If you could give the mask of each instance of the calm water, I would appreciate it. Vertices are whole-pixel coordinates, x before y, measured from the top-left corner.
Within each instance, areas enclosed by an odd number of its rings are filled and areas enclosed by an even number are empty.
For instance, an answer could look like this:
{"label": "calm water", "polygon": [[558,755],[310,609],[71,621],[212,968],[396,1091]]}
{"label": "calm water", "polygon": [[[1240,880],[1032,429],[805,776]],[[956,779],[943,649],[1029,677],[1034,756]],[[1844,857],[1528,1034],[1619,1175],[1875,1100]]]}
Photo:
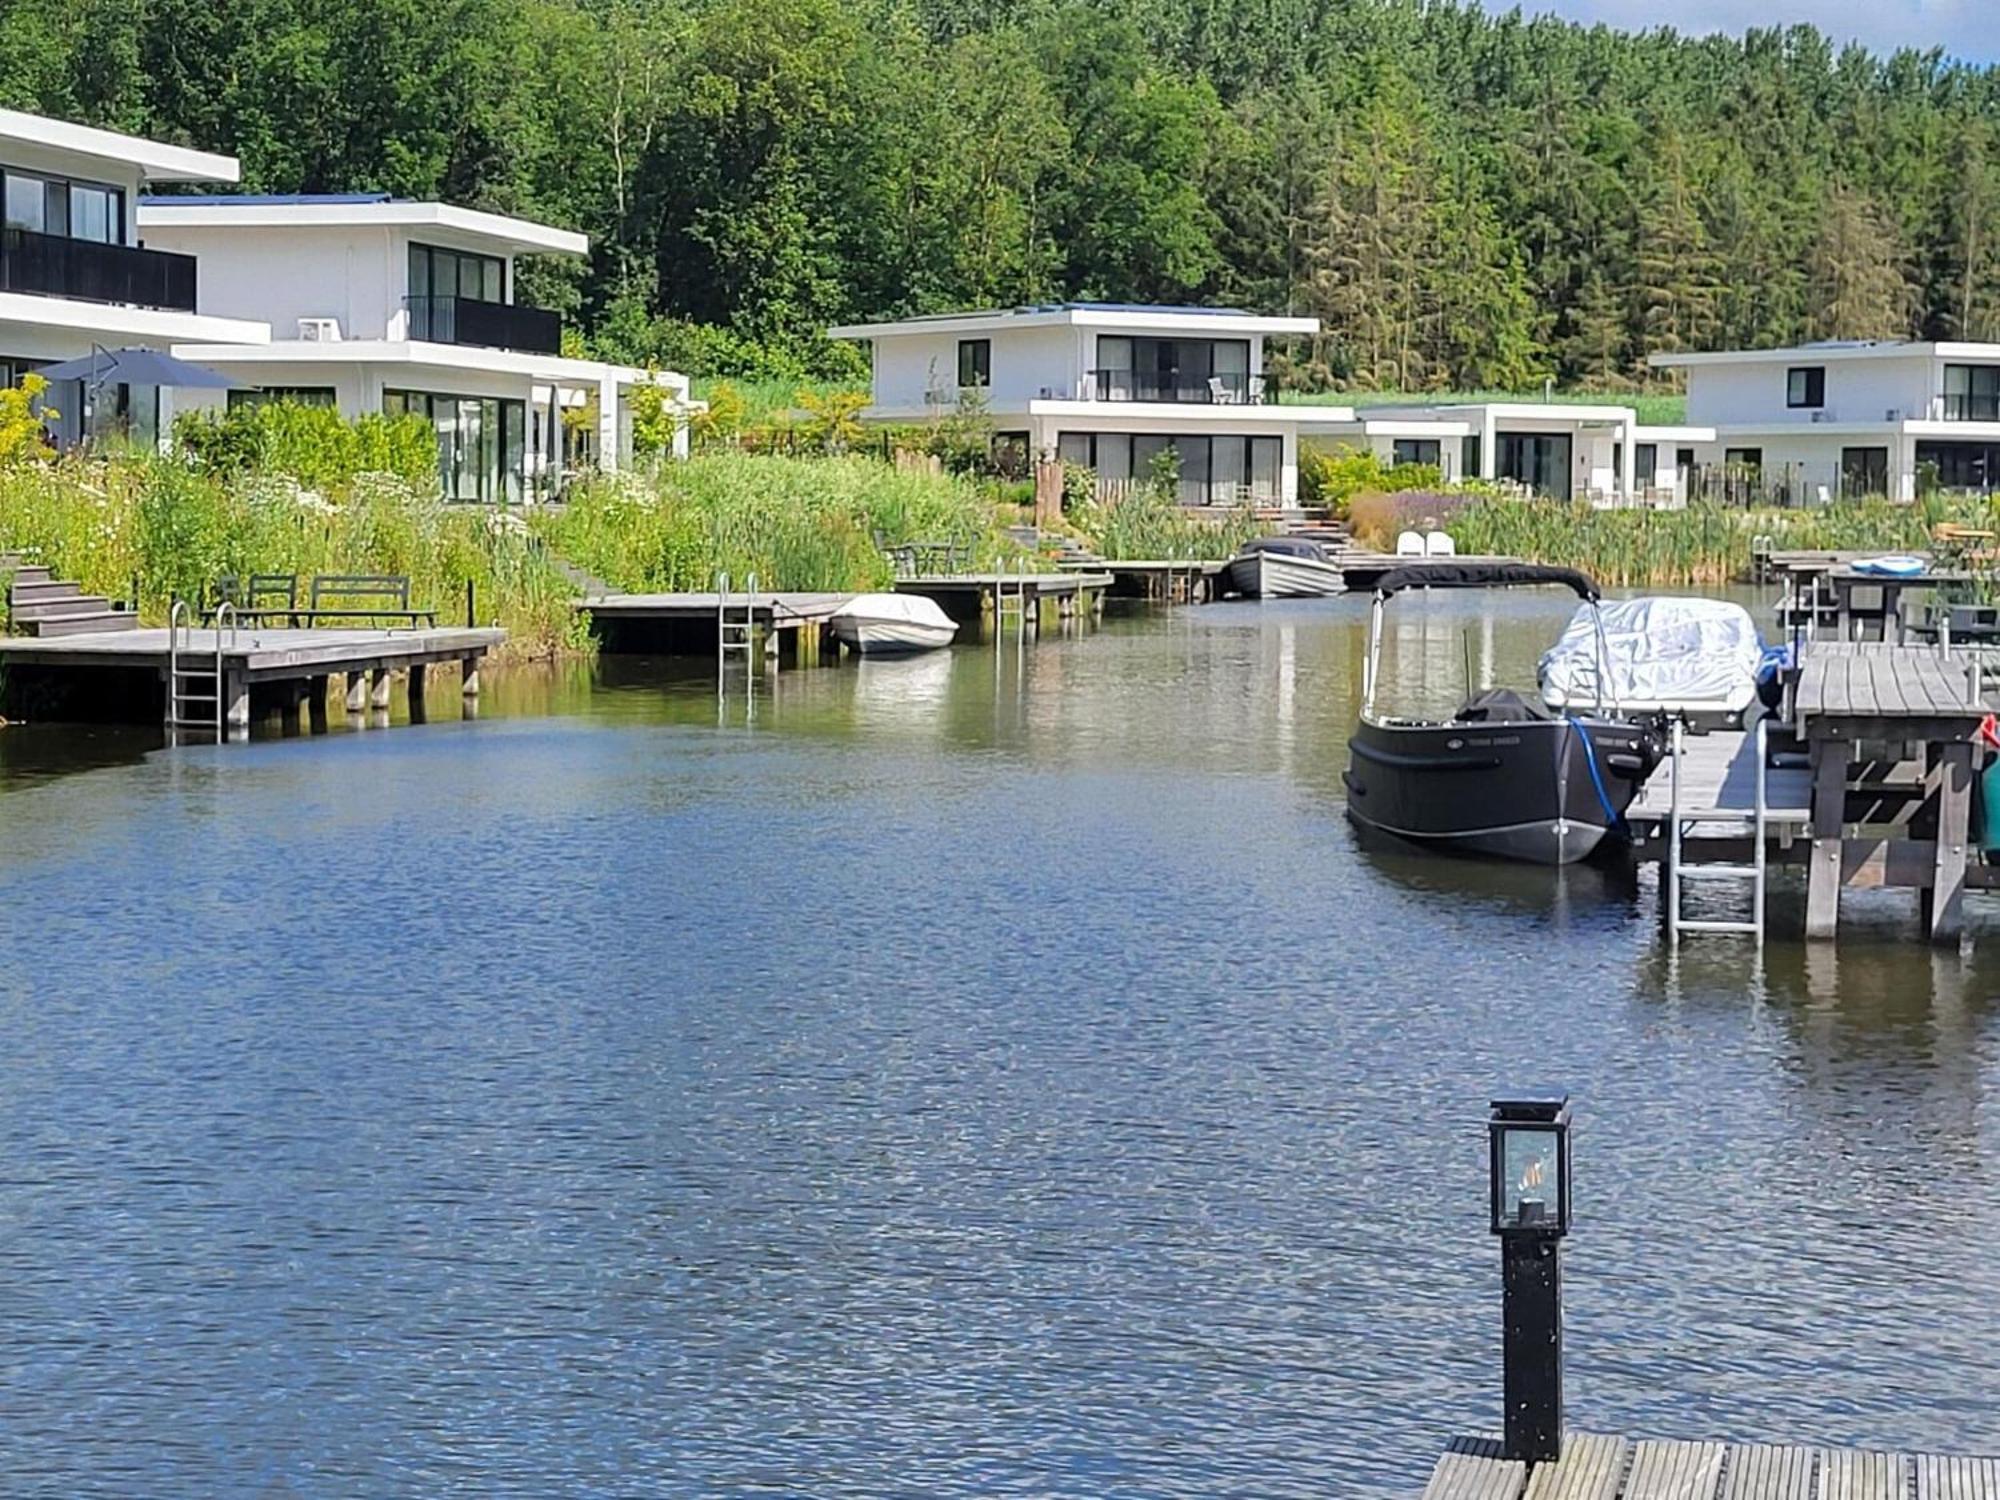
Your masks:
{"label": "calm water", "polygon": [[[1577,1096],[1579,1228],[1568,1253],[1571,1417],[1594,1429],[2000,1450],[2000,911],[1976,908],[1983,946],[1962,960],[1914,945],[1908,898],[1857,903],[1835,956],[1713,940],[1669,964],[1658,945],[1652,881],[1386,859],[1355,850],[1339,800],[1364,606],[1344,601],[1181,611],[1034,647],[784,675],[754,711],[643,664],[492,680],[481,721],[163,753],[145,735],[0,732],[0,1434],[9,1495],[1388,1496],[1413,1494],[1445,1436],[1498,1423],[1498,1252],[1484,1232],[1483,1106],[1494,1090],[1548,1081]],[[1466,663],[1524,681],[1567,606],[1521,596],[1406,604],[1388,672],[1410,701],[1456,695]]]}

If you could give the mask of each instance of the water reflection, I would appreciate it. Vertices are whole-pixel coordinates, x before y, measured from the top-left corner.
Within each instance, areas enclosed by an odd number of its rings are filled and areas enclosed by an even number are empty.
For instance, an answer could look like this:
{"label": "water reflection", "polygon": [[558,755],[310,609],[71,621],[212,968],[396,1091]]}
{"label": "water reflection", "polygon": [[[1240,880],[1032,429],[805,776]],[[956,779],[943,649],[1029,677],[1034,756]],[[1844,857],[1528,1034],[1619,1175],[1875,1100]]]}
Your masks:
{"label": "water reflection", "polygon": [[[1355,599],[1124,615],[1082,635],[759,677],[755,716],[718,710],[712,664],[632,660],[487,674],[476,723],[440,694],[430,724],[356,733],[151,754],[147,737],[74,742],[95,769],[57,777],[61,741],[0,737],[0,1144],[0,1269],[11,1348],[0,1413],[16,1489],[71,1495],[273,1492],[1297,1496],[1413,1494],[1446,1434],[1492,1426],[1498,1403],[1497,1262],[1484,1229],[1483,1108],[1495,1089],[1555,1081],[1579,1106],[1577,1229],[1568,1264],[1573,1418],[1597,1429],[2000,1450],[2000,1200],[1993,1191],[2000,934],[1982,897],[1964,958],[1912,944],[1909,908],[1861,903],[1837,950],[1719,940],[1663,949],[1653,877],[1452,863],[1356,848],[1340,800],[1366,604]],[[1573,601],[1537,594],[1417,599],[1384,664],[1442,702],[1478,680],[1525,683]]]}

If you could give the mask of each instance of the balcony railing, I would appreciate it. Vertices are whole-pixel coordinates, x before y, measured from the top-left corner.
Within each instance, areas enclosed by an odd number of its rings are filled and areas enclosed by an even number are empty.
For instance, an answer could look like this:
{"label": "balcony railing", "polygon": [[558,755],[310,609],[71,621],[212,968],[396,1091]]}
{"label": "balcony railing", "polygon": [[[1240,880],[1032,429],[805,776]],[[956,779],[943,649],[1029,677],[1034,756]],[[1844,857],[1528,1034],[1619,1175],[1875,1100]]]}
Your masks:
{"label": "balcony railing", "polygon": [[0,292],[22,293],[191,313],[196,309],[196,259],[192,256],[46,234],[10,226],[0,230]]}
{"label": "balcony railing", "polygon": [[1937,398],[1934,406],[1943,421],[1960,422],[2000,422],[2000,393],[1984,392],[1945,393]]}
{"label": "balcony railing", "polygon": [[1265,384],[1263,377],[1238,373],[1207,376],[1150,375],[1130,370],[1097,370],[1088,373],[1085,391],[1101,401],[1209,404],[1258,404],[1264,400]]}
{"label": "balcony railing", "polygon": [[408,313],[409,337],[414,340],[546,354],[560,354],[561,326],[559,314],[541,309],[453,296],[407,296],[403,302]]}

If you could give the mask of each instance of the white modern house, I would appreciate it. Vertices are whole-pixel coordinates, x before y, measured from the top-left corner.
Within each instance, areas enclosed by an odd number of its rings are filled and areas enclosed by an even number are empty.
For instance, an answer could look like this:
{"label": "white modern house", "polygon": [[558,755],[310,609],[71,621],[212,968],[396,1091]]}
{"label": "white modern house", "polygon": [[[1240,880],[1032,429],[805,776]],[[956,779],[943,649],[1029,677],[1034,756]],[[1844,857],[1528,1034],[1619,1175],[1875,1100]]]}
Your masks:
{"label": "white modern house", "polygon": [[1365,407],[1356,418],[1358,439],[1386,463],[1424,463],[1438,467],[1448,482],[1476,479],[1515,482],[1530,491],[1558,499],[1586,498],[1601,501],[1647,498],[1669,504],[1681,498],[1700,444],[1714,439],[1712,430],[1640,424],[1636,409],[1623,405],[1552,402],[1486,402]]}
{"label": "white modern house", "polygon": [[1714,438],[1698,447],[1700,460],[1766,492],[1782,494],[1799,504],[1851,493],[1912,501],[1925,483],[1948,489],[1989,490],[2000,486],[2000,344],[1854,341],[1821,343],[1767,350],[1652,355],[1654,367],[1685,371],[1689,421],[1713,426]]}
{"label": "white modern house", "polygon": [[[269,339],[268,326],[258,317],[233,315],[193,258],[141,243],[137,207],[148,184],[183,182],[231,183],[240,176],[236,159],[8,110],[0,110],[0,379],[10,386],[35,368],[91,355],[93,350],[142,347],[165,351],[185,341],[253,346]],[[47,400],[61,416],[52,424],[60,441],[74,441],[87,432],[124,431],[141,441],[155,440],[161,428],[161,392],[154,387],[61,382]]]}
{"label": "white modern house", "polygon": [[[680,414],[692,412],[687,377],[562,356],[559,316],[516,301],[516,261],[521,255],[583,255],[586,236],[537,223],[435,202],[398,201],[379,194],[155,197],[140,203],[137,220],[153,243],[198,258],[211,305],[240,317],[267,321],[274,336],[258,345],[208,339],[178,344],[176,356],[221,371],[249,388],[228,393],[230,401],[276,397],[335,406],[345,415],[414,413],[433,423],[446,496],[465,501],[510,502],[552,492],[564,473],[585,464],[616,469],[630,454],[631,394],[642,383],[662,385]],[[219,396],[184,392],[183,404],[215,404]],[[675,437],[676,454],[686,455],[685,423]]]}
{"label": "white modern house", "polygon": [[1064,303],[830,328],[830,337],[867,341],[872,348],[873,400],[861,417],[876,423],[919,423],[974,408],[991,420],[1000,443],[1014,445],[1027,457],[1055,456],[1093,469],[1105,486],[1146,478],[1160,452],[1177,455],[1183,503],[1297,504],[1297,448],[1302,431],[1333,431],[1353,425],[1350,408],[1278,405],[1264,378],[1265,338],[1317,332],[1317,319],[1260,316],[1224,309]]}

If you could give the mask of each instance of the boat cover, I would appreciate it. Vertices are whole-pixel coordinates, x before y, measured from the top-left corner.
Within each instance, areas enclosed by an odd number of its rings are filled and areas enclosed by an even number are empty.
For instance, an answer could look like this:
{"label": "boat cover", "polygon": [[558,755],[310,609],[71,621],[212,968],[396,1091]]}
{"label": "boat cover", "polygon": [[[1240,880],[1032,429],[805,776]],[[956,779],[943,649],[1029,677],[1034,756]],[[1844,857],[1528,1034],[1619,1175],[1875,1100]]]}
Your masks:
{"label": "boat cover", "polygon": [[1242,553],[1267,552],[1308,558],[1323,561],[1327,559],[1324,548],[1317,542],[1309,538],[1294,536],[1274,535],[1252,539],[1243,544]]}
{"label": "boat cover", "polygon": [[[1682,597],[1645,597],[1600,605],[1618,706],[1626,711],[1738,713],[1755,699],[1764,649],[1751,616],[1741,605],[1719,600]],[[1592,608],[1578,608],[1560,638],[1541,658],[1538,676],[1544,700],[1557,709],[1599,708],[1599,648]]]}
{"label": "boat cover", "polygon": [[1535,722],[1552,720],[1555,716],[1548,706],[1525,697],[1511,688],[1498,687],[1483,691],[1469,700],[1455,716],[1455,722],[1468,723]]}
{"label": "boat cover", "polygon": [[941,627],[951,627],[953,623],[949,615],[933,600],[921,596],[892,593],[867,593],[854,596],[834,611],[829,618],[846,617],[874,622]]}
{"label": "boat cover", "polygon": [[1599,598],[1598,586],[1586,574],[1570,568],[1522,563],[1443,559],[1395,568],[1382,574],[1374,589],[1384,596],[1408,589],[1429,588],[1482,588],[1552,584],[1567,587],[1584,599]]}

